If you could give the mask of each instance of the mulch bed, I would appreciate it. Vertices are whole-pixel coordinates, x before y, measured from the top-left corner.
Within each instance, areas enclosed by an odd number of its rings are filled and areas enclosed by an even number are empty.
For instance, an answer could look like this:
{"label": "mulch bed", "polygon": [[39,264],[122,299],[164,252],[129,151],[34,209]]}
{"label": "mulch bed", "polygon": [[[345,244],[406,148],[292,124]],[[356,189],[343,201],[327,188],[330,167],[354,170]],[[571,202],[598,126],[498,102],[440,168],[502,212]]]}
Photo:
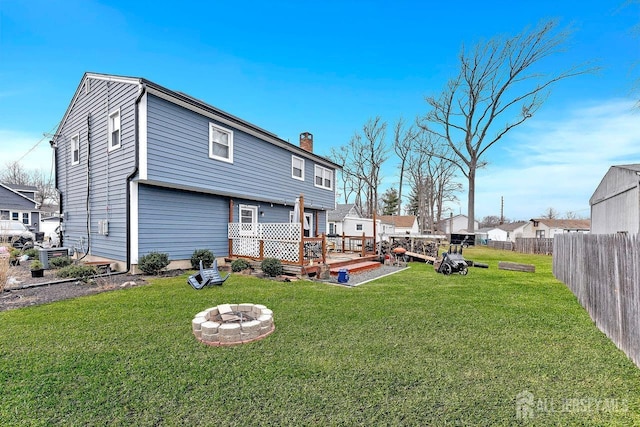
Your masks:
{"label": "mulch bed", "polygon": [[[0,292],[0,311],[3,311],[47,303],[93,294],[121,289],[129,287],[145,285],[149,276],[142,275],[120,274],[116,273],[95,278],[92,283],[84,283],[73,280],[66,281],[55,276],[55,270],[45,270],[43,278],[32,278],[29,267],[30,261],[23,262],[19,266],[11,266],[8,273],[9,280],[3,292]],[[166,276],[173,276],[183,274],[183,270],[173,270],[166,272]]]}

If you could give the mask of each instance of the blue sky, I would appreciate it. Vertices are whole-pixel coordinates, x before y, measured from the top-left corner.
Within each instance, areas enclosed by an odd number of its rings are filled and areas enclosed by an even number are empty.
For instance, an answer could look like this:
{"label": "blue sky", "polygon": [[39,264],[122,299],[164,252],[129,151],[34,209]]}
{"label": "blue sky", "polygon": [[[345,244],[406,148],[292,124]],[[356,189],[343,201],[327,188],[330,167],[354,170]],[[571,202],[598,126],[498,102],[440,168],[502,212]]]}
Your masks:
{"label": "blue sky", "polygon": [[[440,93],[449,78],[457,73],[457,56],[463,43],[469,46],[497,35],[512,35],[549,18],[559,19],[561,26],[574,29],[565,51],[546,65],[559,70],[584,61],[593,61],[602,68],[597,74],[581,76],[559,83],[536,116],[509,134],[488,153],[489,166],[480,172],[477,185],[476,218],[500,214],[500,197],[505,199],[505,215],[512,219],[529,219],[552,207],[561,213],[570,211],[589,216],[588,199],[611,164],[640,163],[640,110],[633,108],[640,91],[633,83],[640,77],[640,35],[635,27],[640,24],[639,1],[467,1],[447,2],[419,1],[369,1],[173,2],[0,0],[0,165],[20,159],[26,167],[51,170],[51,151],[44,133],[55,131],[84,72],[88,71],[146,78],[171,89],[182,91],[251,122],[297,144],[300,132],[313,132],[316,154],[328,155],[331,147],[345,145],[370,117],[381,116],[391,127],[401,116],[410,121],[428,110],[423,97]],[[396,161],[389,161],[384,171],[385,186],[397,184]],[[450,205],[454,213],[466,213],[466,193],[459,194],[460,202]]]}

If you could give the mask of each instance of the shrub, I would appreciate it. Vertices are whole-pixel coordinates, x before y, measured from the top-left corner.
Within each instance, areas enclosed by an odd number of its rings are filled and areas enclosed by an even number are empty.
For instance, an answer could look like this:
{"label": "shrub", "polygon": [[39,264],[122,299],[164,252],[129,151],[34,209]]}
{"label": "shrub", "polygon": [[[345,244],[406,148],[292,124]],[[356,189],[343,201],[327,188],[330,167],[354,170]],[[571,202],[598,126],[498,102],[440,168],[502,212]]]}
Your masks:
{"label": "shrub", "polygon": [[49,260],[49,264],[52,268],[57,269],[69,266],[72,264],[72,259],[69,257],[65,256],[63,257],[58,257],[52,258]]}
{"label": "shrub", "polygon": [[233,272],[239,272],[246,269],[251,268],[249,264],[246,260],[242,259],[235,259],[231,264],[231,268]]}
{"label": "shrub", "polygon": [[44,268],[43,263],[36,259],[30,262],[30,270],[41,270]]}
{"label": "shrub", "polygon": [[31,249],[27,249],[24,253],[31,259],[39,258],[38,257],[38,250],[34,248],[29,248]]}
{"label": "shrub", "polygon": [[167,267],[169,263],[169,258],[167,253],[162,253],[155,251],[153,251],[141,257],[138,262],[138,268],[146,274],[152,275],[156,275],[160,273],[163,269]]}
{"label": "shrub", "polygon": [[82,282],[86,282],[92,277],[97,274],[96,268],[92,266],[82,265],[69,265],[56,270],[56,276],[62,278],[75,278]]}
{"label": "shrub", "polygon": [[265,258],[261,264],[261,268],[264,273],[268,276],[273,277],[283,274],[283,268],[280,260],[275,258]]}
{"label": "shrub", "polygon": [[204,268],[210,268],[213,263],[215,258],[213,253],[207,249],[196,249],[193,253],[191,259],[191,265],[193,269],[199,269],[199,264],[201,260]]}

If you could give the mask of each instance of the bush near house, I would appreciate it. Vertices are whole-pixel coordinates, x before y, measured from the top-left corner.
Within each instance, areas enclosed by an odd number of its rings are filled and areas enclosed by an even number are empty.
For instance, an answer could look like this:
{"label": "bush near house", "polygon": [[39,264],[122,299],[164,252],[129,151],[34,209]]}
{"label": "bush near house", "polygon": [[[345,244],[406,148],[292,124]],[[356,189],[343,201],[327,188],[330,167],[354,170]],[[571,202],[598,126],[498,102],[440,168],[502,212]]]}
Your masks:
{"label": "bush near house", "polygon": [[68,265],[60,268],[56,271],[56,276],[62,278],[74,278],[82,282],[86,282],[97,274],[96,268],[92,266],[82,265]]}
{"label": "bush near house", "polygon": [[51,268],[58,269],[66,267],[71,265],[73,261],[70,257],[56,257],[49,260],[49,264]]}
{"label": "bush near house", "polygon": [[233,272],[239,272],[250,268],[250,267],[249,263],[245,260],[240,258],[235,260],[231,263],[231,268]]}
{"label": "bush near house", "polygon": [[282,264],[280,260],[275,258],[265,258],[261,264],[261,269],[267,276],[271,277],[275,277],[279,275],[283,274],[283,269]]}
{"label": "bush near house", "polygon": [[212,251],[205,249],[196,249],[193,254],[191,258],[191,265],[193,269],[200,269],[200,262],[201,260],[204,268],[210,268],[214,261],[215,257]]}
{"label": "bush near house", "polygon": [[154,251],[141,257],[138,262],[138,268],[146,274],[152,275],[156,275],[158,274],[169,265],[169,257],[167,253],[162,253]]}

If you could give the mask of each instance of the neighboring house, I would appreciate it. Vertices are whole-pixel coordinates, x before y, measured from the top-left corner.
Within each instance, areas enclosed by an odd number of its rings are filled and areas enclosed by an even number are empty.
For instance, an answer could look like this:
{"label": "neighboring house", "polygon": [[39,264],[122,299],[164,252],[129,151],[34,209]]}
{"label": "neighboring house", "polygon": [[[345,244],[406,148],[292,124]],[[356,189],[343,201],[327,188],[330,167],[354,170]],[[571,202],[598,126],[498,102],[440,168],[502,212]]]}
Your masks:
{"label": "neighboring house", "polygon": [[50,144],[55,149],[57,189],[60,193],[62,246],[72,248],[78,253],[125,264],[126,269],[138,263],[139,257],[154,251],[168,253],[176,268],[186,266],[195,249],[209,249],[218,257],[227,256],[232,246],[232,233],[238,233],[250,240],[268,223],[288,223],[292,221],[294,206],[299,195],[304,195],[304,233],[313,236],[326,232],[327,211],[335,208],[335,171],[340,166],[313,153],[313,136],[309,133],[300,134],[300,146],[292,144],[261,128],[183,93],[170,90],[146,79],[91,73],[85,73]]}
{"label": "neighboring house", "polygon": [[482,239],[493,241],[507,241],[508,233],[499,227],[484,227],[479,229],[474,233]]}
{"label": "neighboring house", "polygon": [[[468,216],[460,214],[446,219],[441,220],[438,224],[438,229],[446,234],[466,234],[468,226]],[[477,230],[479,227],[478,221],[474,221],[474,230]]]}
{"label": "neighboring house", "polygon": [[524,227],[529,223],[526,221],[517,221],[515,222],[507,223],[499,225],[498,228],[506,233],[504,241],[508,241],[515,242],[516,238],[523,237]]}
{"label": "neighboring house", "polygon": [[27,186],[4,183],[0,183],[0,219],[6,219],[17,220],[28,226],[34,231],[39,231],[40,215],[40,206],[35,200],[37,188],[33,186]]}
{"label": "neighboring house", "polygon": [[382,215],[378,217],[384,225],[385,229],[385,234],[393,235],[404,234],[418,235],[420,233],[418,224],[417,217],[412,215]]}
{"label": "neighboring house", "polygon": [[[328,212],[328,234],[333,234],[351,236],[360,236],[364,233],[367,237],[374,237],[374,221],[370,218],[363,218],[358,207],[354,204],[337,204],[335,210]],[[380,221],[377,219],[375,234],[380,233]]]}
{"label": "neighboring house", "polygon": [[624,233],[630,233],[634,234],[640,232],[640,164],[611,166],[590,198],[591,214],[591,232],[599,234]]}
{"label": "neighboring house", "polygon": [[590,231],[590,220],[586,219],[557,219],[533,218],[523,227],[522,238],[552,238],[557,234],[572,232],[587,233]]}

